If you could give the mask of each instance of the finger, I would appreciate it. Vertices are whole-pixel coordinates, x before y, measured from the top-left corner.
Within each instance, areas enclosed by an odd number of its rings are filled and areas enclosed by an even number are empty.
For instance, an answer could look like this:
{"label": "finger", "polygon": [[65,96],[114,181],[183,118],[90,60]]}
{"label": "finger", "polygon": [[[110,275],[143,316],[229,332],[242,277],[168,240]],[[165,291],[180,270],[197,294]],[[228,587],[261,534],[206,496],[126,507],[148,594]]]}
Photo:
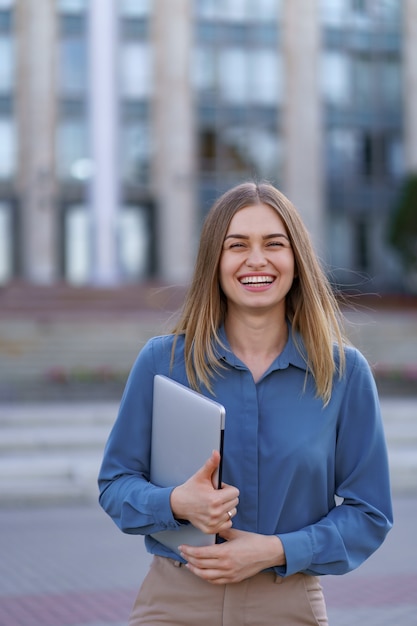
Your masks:
{"label": "finger", "polygon": [[205,478],[211,480],[213,473],[218,469],[220,462],[220,456],[219,451],[213,450],[212,454],[202,467],[197,473],[200,477]]}

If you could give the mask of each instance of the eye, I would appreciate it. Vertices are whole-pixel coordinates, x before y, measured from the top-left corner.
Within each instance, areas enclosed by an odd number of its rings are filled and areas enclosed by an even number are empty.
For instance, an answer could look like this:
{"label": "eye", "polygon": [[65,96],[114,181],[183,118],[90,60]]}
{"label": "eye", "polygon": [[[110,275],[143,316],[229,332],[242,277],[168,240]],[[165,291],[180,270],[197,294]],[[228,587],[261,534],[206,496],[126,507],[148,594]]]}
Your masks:
{"label": "eye", "polygon": [[246,246],[243,243],[239,242],[234,242],[229,245],[229,249],[234,249],[243,248]]}
{"label": "eye", "polygon": [[278,240],[276,241],[271,241],[267,243],[267,247],[284,247],[284,242]]}

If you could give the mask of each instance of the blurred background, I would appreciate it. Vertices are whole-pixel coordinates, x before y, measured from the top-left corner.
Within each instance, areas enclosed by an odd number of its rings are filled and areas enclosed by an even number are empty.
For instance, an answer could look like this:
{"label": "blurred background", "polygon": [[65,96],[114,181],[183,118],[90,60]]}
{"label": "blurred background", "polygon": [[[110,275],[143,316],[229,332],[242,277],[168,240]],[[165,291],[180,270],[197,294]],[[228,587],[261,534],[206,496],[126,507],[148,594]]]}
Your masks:
{"label": "blurred background", "polygon": [[415,196],[412,214],[403,207],[404,190],[417,173],[417,13],[415,0],[316,0],[312,2],[269,0],[0,0],[0,283],[5,286],[17,280],[36,285],[116,286],[155,278],[169,283],[184,284],[189,278],[202,219],[214,199],[227,188],[249,178],[268,179],[286,193],[303,214],[333,281],[345,289],[385,292],[416,292],[417,213]]}
{"label": "blurred background", "polygon": [[[415,520],[417,476],[417,0],[0,0],[0,527],[0,625],[120,625],[128,613],[138,574],[143,575],[146,557],[104,517],[97,504],[97,475],[107,437],[114,421],[128,372],[147,338],[168,331],[191,274],[202,221],[214,199],[231,186],[248,179],[267,179],[283,191],[301,211],[330,280],[342,296],[348,335],[369,360],[376,377],[387,439],[397,520],[388,550],[358,581],[357,593],[349,589],[331,600],[335,626],[351,624],[353,604],[357,623],[410,625],[416,617],[416,575],[410,524]],[[375,572],[387,577],[375,584]],[[126,593],[118,599],[110,590]]]}

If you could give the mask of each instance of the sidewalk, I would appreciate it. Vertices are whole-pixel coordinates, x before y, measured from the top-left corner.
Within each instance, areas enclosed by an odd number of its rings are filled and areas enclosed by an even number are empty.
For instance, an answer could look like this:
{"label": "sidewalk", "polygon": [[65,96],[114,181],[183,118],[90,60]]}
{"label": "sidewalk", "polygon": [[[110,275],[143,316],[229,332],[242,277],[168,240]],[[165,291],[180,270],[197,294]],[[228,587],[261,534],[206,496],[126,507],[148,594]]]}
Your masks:
{"label": "sidewalk", "polygon": [[[147,569],[150,558],[144,550],[142,538],[123,534],[97,505],[43,508],[18,508],[0,511],[0,626],[125,626],[138,587]],[[327,600],[330,626],[351,626],[355,624],[370,626],[417,626],[417,559],[415,536],[415,522],[417,518],[417,498],[395,498],[395,526],[379,551],[357,570],[345,576],[322,578]]]}

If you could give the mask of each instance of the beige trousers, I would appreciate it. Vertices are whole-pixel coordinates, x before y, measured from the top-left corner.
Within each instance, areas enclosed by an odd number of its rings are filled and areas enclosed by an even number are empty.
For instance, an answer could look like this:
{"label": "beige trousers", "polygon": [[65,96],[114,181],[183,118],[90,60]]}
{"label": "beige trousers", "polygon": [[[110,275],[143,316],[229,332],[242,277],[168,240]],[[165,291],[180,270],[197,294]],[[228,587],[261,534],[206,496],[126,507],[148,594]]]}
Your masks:
{"label": "beige trousers", "polygon": [[137,596],[129,621],[129,626],[158,626],[162,625],[183,626],[328,626],[325,604],[321,586],[317,577],[298,574],[282,579],[272,572],[262,572],[239,583],[223,585],[214,585],[195,576],[178,562],[163,557],[155,556]]}

